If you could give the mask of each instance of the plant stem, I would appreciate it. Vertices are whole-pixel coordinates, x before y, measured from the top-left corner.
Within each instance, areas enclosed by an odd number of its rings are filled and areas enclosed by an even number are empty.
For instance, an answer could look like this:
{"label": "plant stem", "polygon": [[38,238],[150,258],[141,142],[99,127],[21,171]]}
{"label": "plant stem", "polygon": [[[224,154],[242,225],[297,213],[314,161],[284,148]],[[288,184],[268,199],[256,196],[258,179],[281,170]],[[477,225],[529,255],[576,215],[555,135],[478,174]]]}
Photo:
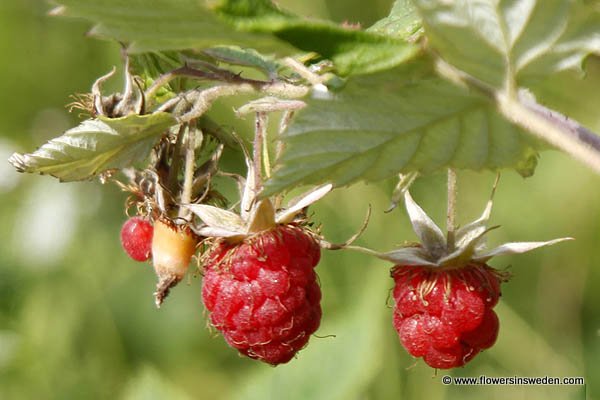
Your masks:
{"label": "plant stem", "polygon": [[588,130],[575,121],[566,117],[555,111],[546,108],[531,100],[514,97],[485,83],[445,62],[440,58],[436,58],[436,70],[439,75],[458,85],[472,89],[485,96],[494,102],[499,113],[516,125],[524,129],[534,136],[565,152],[600,174],[600,140],[598,136]]}
{"label": "plant stem", "polygon": [[264,124],[265,128],[263,133],[262,142],[262,151],[264,171],[266,178],[269,179],[271,175],[271,166],[269,153],[268,142],[268,114],[264,113]]}
{"label": "plant stem", "polygon": [[245,94],[260,93],[287,98],[300,98],[308,94],[309,88],[305,86],[298,86],[283,82],[261,82],[260,84],[240,83],[226,83],[203,90],[199,89],[190,90],[160,105],[156,110],[158,112],[170,110],[182,102],[194,104],[188,111],[175,116],[179,122],[184,123],[200,117],[210,108],[213,102],[222,97]]}
{"label": "plant stem", "polygon": [[253,155],[254,177],[254,185],[255,193],[259,192],[262,185],[262,159],[263,143],[265,139],[266,133],[267,115],[263,112],[257,112],[255,122],[255,135],[253,145]]}
{"label": "plant stem", "polygon": [[[195,153],[196,143],[195,142],[196,128],[190,128],[186,130],[185,154],[184,177],[183,186],[180,199],[180,204],[187,204],[191,203],[192,190],[193,186],[193,181],[195,169]],[[179,217],[186,219],[189,215],[189,209],[179,208]]]}
{"label": "plant stem", "polygon": [[171,163],[169,170],[169,174],[167,180],[167,187],[172,194],[176,194],[179,186],[178,179],[181,162],[181,155],[184,137],[188,124],[182,124],[179,129],[174,147],[172,154],[172,158]]}
{"label": "plant stem", "polygon": [[456,208],[457,186],[457,177],[456,172],[453,168],[449,168],[447,175],[447,249],[449,253],[453,252],[455,248],[455,240],[456,218]]}

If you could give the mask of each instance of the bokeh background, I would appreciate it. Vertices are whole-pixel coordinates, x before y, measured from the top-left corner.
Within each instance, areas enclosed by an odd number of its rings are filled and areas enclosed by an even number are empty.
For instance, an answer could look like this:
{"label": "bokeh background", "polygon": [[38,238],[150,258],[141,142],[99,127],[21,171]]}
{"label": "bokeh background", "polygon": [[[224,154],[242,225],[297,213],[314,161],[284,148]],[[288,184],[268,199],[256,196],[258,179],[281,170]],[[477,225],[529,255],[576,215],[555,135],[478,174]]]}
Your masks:
{"label": "bokeh background", "polygon": [[[5,160],[15,151],[29,151],[77,123],[77,117],[65,108],[71,94],[88,91],[95,78],[122,64],[119,45],[85,37],[88,23],[45,15],[51,6],[39,0],[1,0],[0,5],[0,351],[0,399],[479,399],[583,399],[600,398],[600,177],[558,152],[543,152],[536,175],[525,180],[510,170],[503,174],[491,223],[503,225],[490,235],[492,244],[520,240],[542,240],[571,235],[578,240],[524,255],[493,260],[493,267],[510,269],[514,277],[505,287],[497,310],[502,324],[498,343],[467,366],[449,373],[455,376],[585,376],[586,387],[443,386],[440,378],[448,372],[434,370],[408,356],[399,344],[391,323],[389,266],[384,262],[355,253],[333,252],[324,254],[318,270],[322,286],[324,318],[317,335],[292,363],[274,368],[238,356],[207,324],[200,298],[200,277],[193,277],[178,286],[161,310],[155,309],[152,297],[155,279],[150,265],[131,261],[121,249],[119,241],[125,197],[116,187],[95,182],[60,184],[52,178],[17,174]],[[382,250],[414,238],[403,208],[384,214],[394,182],[389,181],[335,191],[311,210],[325,235],[332,241],[343,241],[360,225],[369,203],[374,209],[371,225],[358,243]],[[600,133],[600,60],[588,59],[585,80],[566,72],[536,87],[538,98]],[[366,26],[387,13],[391,1],[330,0],[284,1],[278,3],[304,15],[359,22]],[[459,218],[463,223],[481,213],[494,177],[491,172],[459,172]],[[414,186],[414,197],[442,223],[445,203],[445,177],[441,174],[420,179]],[[239,168],[241,159],[227,159],[225,168]],[[225,119],[231,108],[227,104],[219,106]]]}

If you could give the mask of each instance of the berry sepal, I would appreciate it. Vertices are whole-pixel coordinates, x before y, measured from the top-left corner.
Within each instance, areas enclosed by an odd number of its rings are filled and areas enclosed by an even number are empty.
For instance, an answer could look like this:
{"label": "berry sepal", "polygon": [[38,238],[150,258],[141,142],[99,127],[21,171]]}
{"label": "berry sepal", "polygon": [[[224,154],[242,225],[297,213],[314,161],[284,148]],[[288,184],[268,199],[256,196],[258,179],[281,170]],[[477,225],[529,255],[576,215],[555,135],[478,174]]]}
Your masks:
{"label": "berry sepal", "polygon": [[274,228],[279,225],[289,224],[295,220],[303,213],[304,209],[319,200],[332,190],[332,184],[326,184],[313,189],[291,200],[286,208],[276,211],[272,200],[268,198],[255,201],[249,212],[237,214],[231,211],[205,204],[196,204],[184,205],[203,222],[194,228],[195,233],[204,237],[218,237],[227,238],[232,242],[240,241],[251,235]]}
{"label": "berry sepal", "polygon": [[382,253],[356,246],[349,246],[349,248],[365,252],[398,265],[415,266],[426,266],[432,268],[460,268],[473,263],[485,264],[491,257],[524,253],[539,248],[553,245],[574,238],[569,237],[537,242],[516,242],[506,243],[488,250],[486,246],[486,234],[499,226],[487,227],[492,210],[494,190],[480,218],[456,230],[454,243],[450,244],[440,228],[413,199],[407,189],[404,193],[405,206],[414,230],[420,240],[420,243],[412,244],[387,252]]}

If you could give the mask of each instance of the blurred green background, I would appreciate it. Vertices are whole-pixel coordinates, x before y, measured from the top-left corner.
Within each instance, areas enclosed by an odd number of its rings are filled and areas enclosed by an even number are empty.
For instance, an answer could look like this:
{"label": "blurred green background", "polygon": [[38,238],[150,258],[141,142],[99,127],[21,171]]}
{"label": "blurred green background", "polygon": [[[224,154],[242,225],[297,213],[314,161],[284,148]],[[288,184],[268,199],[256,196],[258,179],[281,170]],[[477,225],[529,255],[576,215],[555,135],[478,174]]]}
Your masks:
{"label": "blurred green background", "polygon": [[[0,165],[0,399],[481,399],[579,399],[600,397],[600,177],[560,153],[546,151],[533,178],[523,179],[513,172],[503,174],[491,223],[503,226],[491,234],[492,245],[503,241],[542,240],[571,235],[578,240],[518,257],[492,260],[493,267],[510,269],[515,277],[504,286],[503,297],[497,309],[502,325],[497,344],[463,368],[451,372],[435,371],[407,355],[400,345],[391,324],[389,267],[386,263],[359,254],[339,252],[325,253],[318,268],[323,292],[323,322],[316,336],[291,364],[273,368],[238,356],[207,324],[200,298],[200,278],[192,277],[177,288],[160,311],[154,307],[152,295],[156,279],[149,265],[132,262],[121,249],[119,241],[125,197],[114,185],[103,186],[96,182],[61,184],[49,177],[18,175],[5,160]],[[0,159],[6,160],[13,151],[29,151],[78,122],[64,107],[72,93],[88,91],[95,78],[121,63],[119,45],[84,37],[88,23],[45,16],[50,7],[40,0],[1,0],[0,9]],[[358,243],[383,250],[413,238],[403,208],[384,215],[394,181],[337,190],[313,208],[315,221],[323,224],[323,233],[332,241],[344,241],[360,224],[369,203],[374,211],[370,226]],[[561,74],[535,88],[538,98],[600,133],[600,60],[592,59],[587,62],[588,75],[581,81],[572,73]],[[278,3],[304,15],[369,24],[387,13],[391,2],[382,0],[370,2],[337,0],[292,2],[287,0]],[[448,374],[456,376],[585,376],[587,387],[443,386],[441,376]],[[493,173],[460,172],[459,177],[459,216],[462,223],[477,216],[484,206],[493,178]],[[421,179],[414,185],[414,196],[439,222],[444,219],[445,178],[442,174]]]}

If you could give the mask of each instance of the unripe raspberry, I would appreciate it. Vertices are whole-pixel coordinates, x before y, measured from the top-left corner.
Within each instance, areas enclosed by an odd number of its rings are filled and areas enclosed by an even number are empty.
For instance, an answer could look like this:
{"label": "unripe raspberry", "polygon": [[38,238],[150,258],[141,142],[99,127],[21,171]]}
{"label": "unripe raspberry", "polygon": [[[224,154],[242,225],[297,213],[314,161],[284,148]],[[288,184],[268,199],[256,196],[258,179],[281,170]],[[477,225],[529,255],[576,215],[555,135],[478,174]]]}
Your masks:
{"label": "unripe raspberry", "polygon": [[321,294],[314,268],[320,259],[320,248],[314,238],[300,227],[293,225],[280,225],[247,238],[241,243],[231,244],[224,240],[218,241],[210,253],[205,268],[202,291],[203,302],[210,314],[210,321],[215,328],[222,332],[226,341],[244,355],[275,365],[287,362],[309,342],[310,335],[316,331],[320,324],[321,312],[320,302]]}
{"label": "unripe raspberry", "polygon": [[464,268],[445,269],[416,266],[396,266],[391,273],[396,283],[393,294],[396,303],[394,311],[393,323],[403,345],[411,355],[423,358],[426,363],[434,368],[445,369],[461,366],[470,360],[481,350],[491,347],[496,340],[499,327],[498,318],[492,309],[496,304],[500,295],[501,274],[485,264],[470,264]]}
{"label": "unripe raspberry", "polygon": [[193,254],[195,253],[198,240],[197,236],[190,231],[187,227],[176,226],[172,222],[160,219],[156,221],[154,225],[154,233],[152,243],[152,251],[154,268],[159,280],[155,294],[157,306],[160,306],[163,300],[169,293],[169,289],[177,284],[183,277],[187,271]]}
{"label": "unripe raspberry", "polygon": [[153,234],[153,226],[149,221],[140,217],[132,217],[123,224],[120,235],[121,243],[126,253],[133,259],[137,261],[145,261],[149,259],[151,255],[151,250]]}

